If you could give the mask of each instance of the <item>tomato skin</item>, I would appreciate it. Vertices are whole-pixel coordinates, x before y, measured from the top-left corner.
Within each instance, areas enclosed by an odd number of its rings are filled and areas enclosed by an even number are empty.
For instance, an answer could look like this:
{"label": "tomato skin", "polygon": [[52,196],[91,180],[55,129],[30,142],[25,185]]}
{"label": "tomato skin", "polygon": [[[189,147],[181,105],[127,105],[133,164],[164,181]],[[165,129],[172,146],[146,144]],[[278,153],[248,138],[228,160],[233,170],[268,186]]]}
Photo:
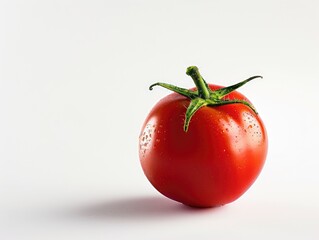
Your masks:
{"label": "tomato skin", "polygon": [[[252,185],[262,169],[266,158],[268,143],[266,130],[260,117],[250,108],[243,104],[233,104],[210,107],[201,107],[192,118],[187,133],[183,129],[186,109],[190,102],[189,99],[176,93],[172,93],[161,100],[154,106],[144,122],[139,139],[139,155],[142,168],[147,178],[158,191],[169,198],[187,205],[197,207],[210,207],[224,205],[237,199]],[[227,99],[242,99],[248,101],[246,97],[235,91],[227,95]],[[209,84],[210,90],[217,90],[220,86]]]}

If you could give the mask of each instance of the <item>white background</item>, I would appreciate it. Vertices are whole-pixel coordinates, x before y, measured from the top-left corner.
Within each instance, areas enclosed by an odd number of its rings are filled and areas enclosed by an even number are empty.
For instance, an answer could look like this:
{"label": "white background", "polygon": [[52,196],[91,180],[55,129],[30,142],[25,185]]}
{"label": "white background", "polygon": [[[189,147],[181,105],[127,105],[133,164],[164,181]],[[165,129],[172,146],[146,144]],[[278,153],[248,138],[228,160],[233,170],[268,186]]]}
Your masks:
{"label": "white background", "polygon": [[[0,238],[5,240],[118,239],[319,239],[319,159],[318,155],[319,117],[318,111],[319,63],[319,4],[317,0],[218,1],[171,1],[165,1],[51,0],[0,0]],[[184,72],[189,65],[197,65],[208,82],[224,85],[230,85],[254,75],[263,75],[264,79],[251,82],[240,90],[254,103],[266,125],[269,136],[269,151],[267,161],[262,173],[248,192],[235,202],[220,208],[210,209],[192,209],[167,199],[154,190],[143,175],[138,158],[138,138],[141,125],[152,106],[169,91],[157,88],[150,92],[147,87],[158,80],[189,88],[193,86],[192,80]]]}

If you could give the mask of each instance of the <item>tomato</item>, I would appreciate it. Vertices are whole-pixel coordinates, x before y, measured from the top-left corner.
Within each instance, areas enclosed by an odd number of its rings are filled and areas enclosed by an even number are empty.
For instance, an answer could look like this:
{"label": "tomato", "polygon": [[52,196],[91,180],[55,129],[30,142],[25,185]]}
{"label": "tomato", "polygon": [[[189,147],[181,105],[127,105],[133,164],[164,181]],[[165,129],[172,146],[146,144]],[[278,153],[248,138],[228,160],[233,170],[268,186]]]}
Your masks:
{"label": "tomato", "polygon": [[267,136],[264,124],[249,100],[235,89],[256,77],[251,78],[240,83],[226,88],[211,84],[207,84],[200,75],[196,67],[189,67],[187,72],[193,79],[197,87],[190,90],[179,88],[168,84],[158,83],[151,86],[159,85],[175,92],[165,97],[156,104],[148,115],[143,125],[139,139],[139,155],[142,168],[147,178],[154,187],[165,196],[171,199],[193,207],[212,207],[227,204],[239,198],[253,183],[261,171],[267,155]]}

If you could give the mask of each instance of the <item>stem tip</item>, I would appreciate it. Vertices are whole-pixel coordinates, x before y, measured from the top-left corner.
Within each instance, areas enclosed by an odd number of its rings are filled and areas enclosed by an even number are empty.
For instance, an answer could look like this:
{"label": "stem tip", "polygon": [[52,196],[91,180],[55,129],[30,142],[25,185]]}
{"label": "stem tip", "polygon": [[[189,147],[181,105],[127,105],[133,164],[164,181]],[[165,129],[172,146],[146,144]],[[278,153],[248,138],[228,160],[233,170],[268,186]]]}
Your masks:
{"label": "stem tip", "polygon": [[187,68],[186,73],[187,75],[191,76],[198,72],[199,71],[197,67],[195,66],[191,66]]}

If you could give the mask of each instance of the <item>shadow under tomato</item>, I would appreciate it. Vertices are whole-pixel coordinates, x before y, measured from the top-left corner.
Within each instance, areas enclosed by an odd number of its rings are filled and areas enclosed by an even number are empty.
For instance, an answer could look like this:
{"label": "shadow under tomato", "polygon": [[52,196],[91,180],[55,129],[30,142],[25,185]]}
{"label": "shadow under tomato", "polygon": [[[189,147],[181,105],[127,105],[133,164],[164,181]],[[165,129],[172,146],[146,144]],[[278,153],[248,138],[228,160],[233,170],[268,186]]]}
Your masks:
{"label": "shadow under tomato", "polygon": [[175,216],[175,217],[188,215],[192,214],[199,214],[199,213],[216,211],[222,208],[217,207],[215,208],[195,208],[189,207],[179,203],[172,201],[163,197],[134,197],[132,198],[116,199],[84,206],[76,210],[76,214],[80,217],[84,218],[99,219],[124,220],[152,219],[165,218]]}

